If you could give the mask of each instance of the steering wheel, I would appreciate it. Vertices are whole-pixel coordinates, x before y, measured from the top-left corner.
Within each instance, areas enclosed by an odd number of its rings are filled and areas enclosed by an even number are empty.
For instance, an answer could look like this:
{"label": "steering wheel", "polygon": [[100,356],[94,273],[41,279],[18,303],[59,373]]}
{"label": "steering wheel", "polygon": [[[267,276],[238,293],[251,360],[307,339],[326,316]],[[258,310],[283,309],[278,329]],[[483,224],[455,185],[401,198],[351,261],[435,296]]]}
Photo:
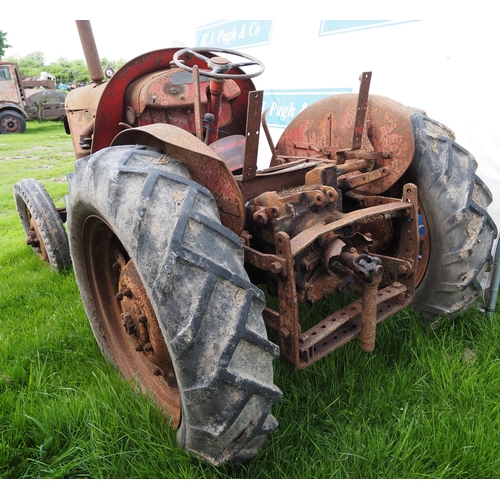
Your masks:
{"label": "steering wheel", "polygon": [[[174,54],[173,60],[177,67],[193,73],[193,68],[186,65],[180,58],[185,54],[189,54],[202,60],[206,63],[209,70],[199,70],[199,74],[210,78],[223,79],[250,79],[263,73],[265,69],[264,64],[254,57],[235,51],[225,49],[209,48],[185,48],[178,51]],[[216,56],[208,57],[200,53],[201,51],[208,52],[217,52],[217,53],[234,55],[246,60],[238,63],[233,63],[224,57],[220,56]],[[253,73],[233,74],[227,74],[228,71],[250,65],[258,65],[258,67]]]}

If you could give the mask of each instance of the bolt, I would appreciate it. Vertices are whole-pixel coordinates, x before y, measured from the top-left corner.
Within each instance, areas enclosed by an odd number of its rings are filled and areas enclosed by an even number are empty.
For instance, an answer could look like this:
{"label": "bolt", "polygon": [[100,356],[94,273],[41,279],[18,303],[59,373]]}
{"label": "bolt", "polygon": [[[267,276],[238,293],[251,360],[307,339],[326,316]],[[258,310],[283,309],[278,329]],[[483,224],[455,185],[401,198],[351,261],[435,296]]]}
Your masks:
{"label": "bolt", "polygon": [[154,375],[157,376],[164,376],[164,374],[162,370],[158,367],[154,370]]}
{"label": "bolt", "polygon": [[135,333],[136,331],[136,326],[133,317],[129,314],[125,315],[122,315],[122,323],[127,333],[131,335]]}
{"label": "bolt", "polygon": [[117,296],[115,296],[118,301],[121,301],[122,300],[124,295],[122,295],[124,294],[120,292],[115,295]]}
{"label": "bolt", "polygon": [[170,371],[167,375],[166,377],[167,385],[172,388],[173,388],[177,387],[177,383],[175,375],[176,374],[172,371]]}
{"label": "bolt", "polygon": [[131,298],[132,296],[132,292],[130,288],[126,288],[123,292],[123,294],[127,297]]}
{"label": "bolt", "polygon": [[152,352],[153,350],[153,345],[152,347],[151,343],[146,343],[143,348],[144,350],[144,351],[148,352]]}
{"label": "bolt", "polygon": [[144,315],[139,316],[138,319],[139,322],[145,324],[143,323],[147,323],[147,319],[146,315],[142,314]]}
{"label": "bolt", "polygon": [[137,345],[135,349],[138,352],[142,352],[143,350],[143,346],[141,345]]}
{"label": "bolt", "polygon": [[272,264],[271,262],[269,269],[271,273],[276,275],[282,272],[282,267],[281,263],[277,262],[273,262]]}
{"label": "bolt", "polygon": [[39,240],[38,239],[35,234],[36,233],[31,233],[26,239],[26,244],[34,247],[38,247],[40,244]]}

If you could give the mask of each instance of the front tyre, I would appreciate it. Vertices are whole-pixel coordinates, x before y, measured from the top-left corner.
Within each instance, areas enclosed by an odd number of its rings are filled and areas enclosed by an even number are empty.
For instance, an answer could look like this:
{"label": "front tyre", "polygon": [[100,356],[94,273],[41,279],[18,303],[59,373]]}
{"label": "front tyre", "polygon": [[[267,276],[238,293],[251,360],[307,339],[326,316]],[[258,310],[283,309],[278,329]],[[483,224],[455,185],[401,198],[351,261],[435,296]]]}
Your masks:
{"label": "front tyre", "polygon": [[0,112],[0,134],[23,133],[26,131],[26,122],[23,116],[19,112],[7,110]]}
{"label": "front tyre", "polygon": [[26,238],[26,242],[41,259],[49,264],[54,271],[63,271],[71,268],[71,260],[67,235],[61,217],[48,193],[41,183],[35,179],[30,178],[18,181],[14,186],[14,198],[17,210]]}
{"label": "front tyre", "polygon": [[142,147],[115,146],[76,161],[75,173],[69,177],[70,192],[67,199],[70,245],[75,275],[92,328],[103,353],[118,366],[124,377],[136,380],[144,391],[151,394],[178,430],[178,442],[183,448],[215,465],[232,460],[252,458],[266,442],[268,435],[278,424],[269,411],[281,393],[273,384],[272,359],[278,355],[278,348],[268,340],[262,314],[264,299],[262,292],[249,282],[243,264],[243,250],[239,238],[220,223],[217,207],[209,191],[190,180],[188,170],[178,161]]}

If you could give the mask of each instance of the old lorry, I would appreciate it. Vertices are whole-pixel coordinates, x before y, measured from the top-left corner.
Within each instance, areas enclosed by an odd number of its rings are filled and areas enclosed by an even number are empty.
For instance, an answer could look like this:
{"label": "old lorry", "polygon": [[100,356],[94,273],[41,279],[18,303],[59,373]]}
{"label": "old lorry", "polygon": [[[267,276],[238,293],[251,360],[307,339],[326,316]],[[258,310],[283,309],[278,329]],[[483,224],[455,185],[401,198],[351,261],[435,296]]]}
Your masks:
{"label": "old lorry", "polygon": [[[91,327],[103,354],[156,401],[177,431],[179,446],[215,465],[254,457],[278,423],[270,411],[283,394],[273,381],[272,359],[280,354],[294,366],[303,369],[355,338],[365,352],[374,350],[377,324],[408,305],[431,317],[457,315],[475,303],[482,292],[481,278],[490,267],[497,230],[487,210],[492,194],[476,174],[475,158],[455,142],[453,131],[421,112],[381,96],[369,96],[370,73],[362,73],[359,94],[333,95],[307,107],[287,126],[276,145],[272,143],[262,108],[263,93],[255,89],[253,79],[265,70],[263,64],[253,57],[230,50],[199,48],[164,49],[142,54],[105,78],[89,22],[77,22],[93,84],[70,92],[66,100],[67,124],[77,158],[64,208],[56,208],[42,185],[34,179],[23,179],[14,185],[15,200],[29,246],[56,270],[72,266]],[[347,304],[330,310],[315,326],[302,330],[299,308],[320,304],[335,293],[347,298]],[[272,156],[270,164],[257,169],[257,151],[261,129],[267,135]],[[278,333],[279,346],[269,340],[266,326]]]}
{"label": "old lorry", "polygon": [[15,63],[0,61],[0,133],[25,133],[27,120],[55,120],[62,119],[65,115],[64,103],[66,94],[55,89],[55,82],[49,79],[41,80],[28,79],[23,80]]}

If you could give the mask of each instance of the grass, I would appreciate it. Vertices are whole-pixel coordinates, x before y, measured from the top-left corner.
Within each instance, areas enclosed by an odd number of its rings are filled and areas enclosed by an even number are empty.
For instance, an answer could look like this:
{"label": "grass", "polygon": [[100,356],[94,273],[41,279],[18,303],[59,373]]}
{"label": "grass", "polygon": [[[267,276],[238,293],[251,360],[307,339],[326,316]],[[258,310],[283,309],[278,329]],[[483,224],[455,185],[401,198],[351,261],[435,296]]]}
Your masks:
{"label": "grass", "polygon": [[29,123],[25,135],[0,136],[0,478],[455,478],[500,478],[500,342],[500,314],[484,315],[476,310],[454,320],[431,325],[422,322],[411,310],[404,310],[378,326],[376,351],[369,354],[361,352],[355,340],[304,371],[298,371],[279,358],[275,363],[275,382],[285,395],[272,411],[281,423],[266,448],[249,464],[230,464],[216,468],[193,458],[177,447],[175,435],[152,402],[129,385],[102,357],[87,321],[72,272],[55,274],[24,244],[24,235],[15,210],[12,192],[13,184],[21,178],[34,177],[42,182],[58,206],[64,206],[65,176],[73,167],[72,146],[60,123]]}

